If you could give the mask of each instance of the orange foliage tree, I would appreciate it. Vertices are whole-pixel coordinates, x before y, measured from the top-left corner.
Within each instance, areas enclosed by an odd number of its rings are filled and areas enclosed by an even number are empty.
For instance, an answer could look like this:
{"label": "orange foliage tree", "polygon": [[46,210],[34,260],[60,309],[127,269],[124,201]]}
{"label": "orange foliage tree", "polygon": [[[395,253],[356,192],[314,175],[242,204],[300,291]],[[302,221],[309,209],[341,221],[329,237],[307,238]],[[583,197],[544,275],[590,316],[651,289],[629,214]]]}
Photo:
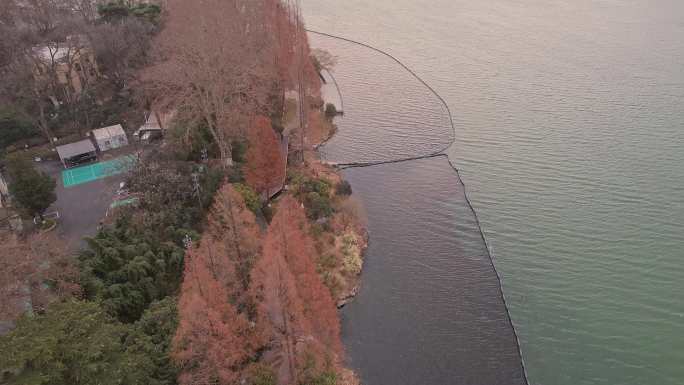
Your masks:
{"label": "orange foliage tree", "polygon": [[249,143],[249,148],[246,156],[247,160],[245,176],[247,183],[259,193],[264,193],[269,194],[275,190],[279,189],[284,182],[285,174],[285,162],[284,153],[281,148],[281,143],[278,135],[272,128],[270,120],[265,117],[258,117],[255,121],[248,133]]}
{"label": "orange foliage tree", "polygon": [[260,232],[254,215],[247,207],[241,195],[230,185],[225,185],[216,193],[211,213],[208,219],[208,226],[204,236],[211,242],[207,246],[212,264],[218,264],[213,270],[220,282],[227,288],[232,299],[240,308],[251,312],[253,306],[253,300],[246,294],[251,280],[251,269],[260,251]]}
{"label": "orange foliage tree", "polygon": [[254,355],[258,347],[246,315],[238,313],[237,309],[230,303],[227,289],[216,280],[208,265],[205,250],[200,249],[187,252],[184,280],[178,305],[179,323],[173,342],[173,357],[182,369],[178,380],[181,385],[208,384],[214,383],[231,384],[239,378],[241,365]]}
{"label": "orange foliage tree", "polygon": [[186,255],[184,276],[178,308],[179,324],[173,343],[173,357],[182,369],[178,380],[181,385],[202,384],[232,384],[243,376],[245,367],[264,343],[263,335],[250,310],[254,306],[247,290],[250,267],[258,252],[259,233],[253,215],[246,207],[240,195],[230,185],[226,185],[216,194],[207,228],[199,246],[195,249],[191,248]]}
{"label": "orange foliage tree", "polygon": [[304,211],[296,200],[288,196],[280,202],[263,244],[263,255],[254,268],[254,279],[252,287],[260,301],[260,313],[268,324],[272,339],[270,357],[278,378],[278,383],[288,384],[297,383],[299,374],[311,358],[324,359],[338,363],[341,354],[340,327],[335,305],[329,291],[322,283],[315,267],[315,249],[308,231],[308,224]]}

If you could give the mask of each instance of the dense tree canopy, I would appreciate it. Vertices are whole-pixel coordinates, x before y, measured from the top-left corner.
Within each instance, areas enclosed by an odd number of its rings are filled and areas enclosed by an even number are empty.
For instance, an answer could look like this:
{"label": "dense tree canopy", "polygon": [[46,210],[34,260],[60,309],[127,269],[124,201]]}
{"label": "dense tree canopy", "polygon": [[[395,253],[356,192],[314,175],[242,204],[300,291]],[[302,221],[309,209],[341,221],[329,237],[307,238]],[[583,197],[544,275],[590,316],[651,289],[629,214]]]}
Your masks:
{"label": "dense tree canopy", "polygon": [[151,380],[155,364],[149,350],[143,346],[137,346],[137,337],[134,328],[114,322],[96,303],[69,301],[51,306],[45,314],[34,316],[25,316],[19,322],[16,329],[0,339],[0,368],[3,372],[3,383],[21,385],[89,385],[94,384],[111,385],[138,384],[143,385],[159,383]]}
{"label": "dense tree canopy", "polygon": [[173,362],[170,355],[173,337],[178,325],[177,312],[177,297],[167,297],[160,301],[153,302],[143,314],[140,320],[135,323],[134,328],[136,333],[135,346],[141,354],[145,354],[152,360],[153,364],[150,376],[150,384],[159,385],[175,385],[179,371],[177,366]]}
{"label": "dense tree canopy", "polygon": [[93,238],[87,240],[89,248],[81,255],[82,271],[82,283],[87,298],[101,300],[106,309],[123,321],[130,322],[138,319],[150,303],[175,293],[180,281],[183,267],[183,249],[172,243],[156,243],[147,236],[148,232],[130,225],[127,218],[121,218],[113,228],[101,231]]}

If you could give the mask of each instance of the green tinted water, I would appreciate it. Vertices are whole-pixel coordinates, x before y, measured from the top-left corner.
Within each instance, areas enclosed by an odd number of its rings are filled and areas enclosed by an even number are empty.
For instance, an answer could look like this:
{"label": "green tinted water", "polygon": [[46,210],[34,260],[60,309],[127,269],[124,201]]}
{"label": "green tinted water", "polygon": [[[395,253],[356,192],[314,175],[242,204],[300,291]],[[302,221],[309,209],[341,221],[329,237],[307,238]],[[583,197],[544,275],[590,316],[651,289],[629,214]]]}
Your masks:
{"label": "green tinted water", "polygon": [[[359,1],[305,0],[305,13],[309,27],[369,42],[399,57],[432,85],[449,103],[458,127],[456,143],[449,154],[461,170],[494,251],[522,346],[532,384],[674,385],[684,383],[684,259],[684,2],[669,0],[600,1],[596,0],[520,1],[437,0],[428,3],[405,0]],[[378,108],[391,101],[379,100]]]}

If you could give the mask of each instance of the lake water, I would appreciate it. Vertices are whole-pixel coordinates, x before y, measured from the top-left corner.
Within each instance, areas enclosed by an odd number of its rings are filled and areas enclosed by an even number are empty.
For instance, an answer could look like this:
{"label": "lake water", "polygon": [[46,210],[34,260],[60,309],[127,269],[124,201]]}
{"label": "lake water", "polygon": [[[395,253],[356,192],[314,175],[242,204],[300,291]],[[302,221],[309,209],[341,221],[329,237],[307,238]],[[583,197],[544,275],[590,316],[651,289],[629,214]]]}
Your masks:
{"label": "lake water", "polygon": [[[671,0],[436,0],[429,2],[402,0],[357,1],[303,0],[307,27],[366,42],[395,55],[428,82],[448,103],[456,123],[456,143],[447,151],[453,164],[459,168],[482,223],[504,283],[503,287],[521,343],[530,384],[670,385],[684,383],[684,71],[684,2]],[[403,206],[388,201],[380,210],[370,207],[371,227],[389,229],[372,240],[360,299],[344,312],[345,337],[351,361],[369,385],[404,379],[398,383],[429,384],[450,383],[485,384],[498,383],[479,374],[447,377],[469,350],[478,358],[489,351],[510,358],[509,340],[497,350],[450,345],[466,327],[456,315],[449,323],[443,311],[464,296],[446,277],[465,273],[449,259],[464,254],[458,243],[468,239],[470,218],[460,222],[458,179],[446,176],[442,157],[423,161],[347,171],[358,193],[378,204],[391,195],[403,199]],[[379,111],[379,118],[347,116],[340,123],[340,134],[368,126],[368,136],[385,125],[388,133],[383,150],[369,148],[367,140],[350,147],[330,142],[326,156],[371,159],[429,152],[447,141],[442,107],[415,84],[402,89],[391,74],[386,82],[378,75],[369,80],[367,92],[384,96],[365,99],[366,108]],[[376,249],[383,244],[400,244],[386,234],[402,235],[411,241],[440,245],[419,250],[430,262],[427,267],[394,249]],[[384,317],[404,318],[420,314],[407,322],[424,322],[421,334],[371,323]],[[436,267],[440,271],[433,279],[414,283],[417,292],[407,293],[384,282],[409,282],[427,277],[413,273]],[[395,121],[406,122],[415,132],[396,129]],[[491,344],[502,340],[499,334],[480,343]],[[379,369],[363,362],[386,365]]]}

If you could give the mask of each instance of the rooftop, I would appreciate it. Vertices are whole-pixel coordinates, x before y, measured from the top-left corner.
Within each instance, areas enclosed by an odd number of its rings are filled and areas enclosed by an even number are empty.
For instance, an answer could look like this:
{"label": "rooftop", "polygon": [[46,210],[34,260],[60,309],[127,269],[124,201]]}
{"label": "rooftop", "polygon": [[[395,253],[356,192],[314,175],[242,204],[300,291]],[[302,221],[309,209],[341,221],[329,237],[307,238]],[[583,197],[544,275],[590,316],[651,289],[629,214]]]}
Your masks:
{"label": "rooftop", "polygon": [[85,139],[80,141],[59,146],[55,147],[61,159],[67,159],[76,156],[97,151],[90,139]]}
{"label": "rooftop", "polygon": [[92,129],[92,134],[95,139],[99,140],[111,138],[119,136],[126,136],[125,132],[120,124],[110,126],[93,130]]}

